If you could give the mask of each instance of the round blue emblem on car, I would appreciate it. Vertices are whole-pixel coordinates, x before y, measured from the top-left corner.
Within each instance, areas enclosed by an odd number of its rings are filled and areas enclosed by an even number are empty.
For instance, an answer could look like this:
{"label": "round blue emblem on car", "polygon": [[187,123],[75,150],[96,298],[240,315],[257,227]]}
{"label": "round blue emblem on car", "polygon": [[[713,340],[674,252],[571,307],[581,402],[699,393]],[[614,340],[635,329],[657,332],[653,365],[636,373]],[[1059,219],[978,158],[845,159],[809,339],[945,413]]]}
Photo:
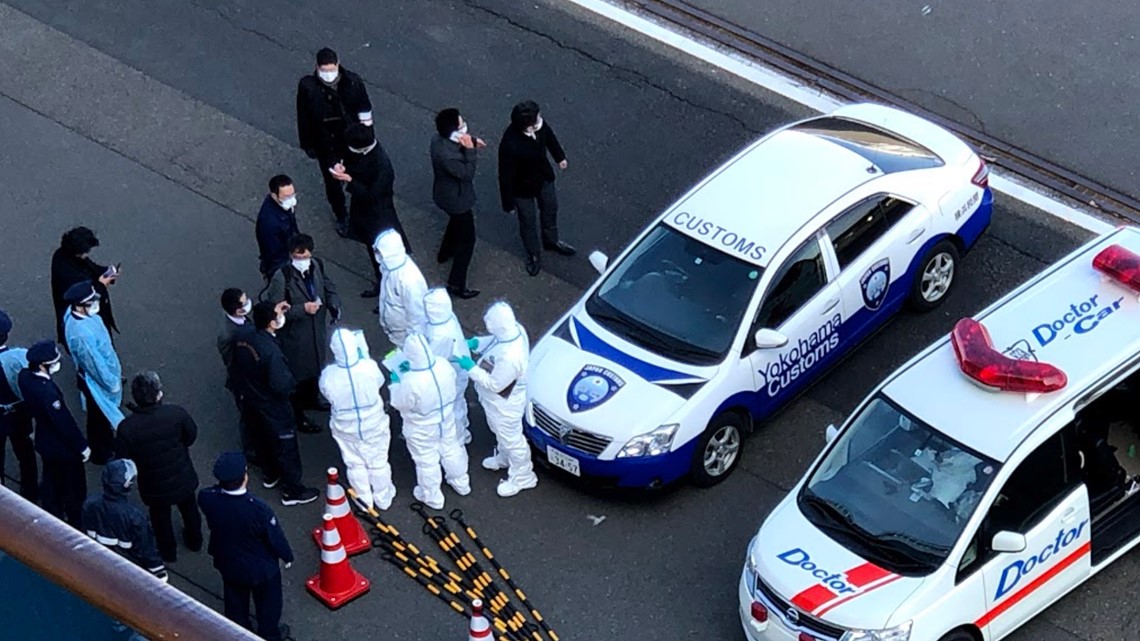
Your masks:
{"label": "round blue emblem on car", "polygon": [[860,281],[865,306],[872,311],[879,309],[884,301],[890,285],[890,267],[888,259],[883,259],[872,266],[862,277]]}
{"label": "round blue emblem on car", "polygon": [[597,406],[611,398],[625,383],[623,379],[608,369],[592,365],[586,365],[572,380],[567,393],[567,404],[570,411],[575,412],[587,410]]}

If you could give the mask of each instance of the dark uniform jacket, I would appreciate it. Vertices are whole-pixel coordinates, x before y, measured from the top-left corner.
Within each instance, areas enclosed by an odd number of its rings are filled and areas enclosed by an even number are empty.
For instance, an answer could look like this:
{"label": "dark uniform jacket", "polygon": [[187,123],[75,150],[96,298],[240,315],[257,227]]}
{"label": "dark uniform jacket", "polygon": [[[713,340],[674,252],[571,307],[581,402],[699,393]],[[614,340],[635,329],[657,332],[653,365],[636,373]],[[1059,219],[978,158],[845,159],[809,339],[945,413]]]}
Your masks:
{"label": "dark uniform jacket", "polygon": [[433,202],[448,215],[464,214],[472,210],[477,202],[474,184],[477,162],[477,150],[466,148],[452,141],[448,137],[434,135],[430,144],[430,157],[434,175],[433,186]]}
{"label": "dark uniform jacket", "polygon": [[279,561],[290,563],[295,559],[289,543],[271,508],[262,500],[247,493],[238,495],[228,494],[217,485],[199,491],[198,501],[210,531],[208,551],[212,556],[214,567],[219,570],[224,580],[245,585],[255,585],[265,582],[280,571]]}
{"label": "dark uniform jacket", "polygon": [[129,501],[129,488],[124,486],[126,478],[126,464],[122,461],[112,461],[102,470],[103,495],[88,497],[83,505],[82,516],[83,530],[98,542],[119,553],[159,578],[167,578],[167,572],[158,552],[152,527],[148,518],[143,511]]}
{"label": "dark uniform jacket", "polygon": [[64,297],[67,290],[73,285],[87,280],[91,282],[101,298],[99,314],[109,331],[118,332],[111,304],[108,288],[98,280],[105,272],[107,267],[96,263],[89,258],[79,258],[57,249],[53,255],[51,265],[51,285],[55,314],[55,324],[57,328],[57,342],[66,345],[63,327],[63,317],[69,306]]}
{"label": "dark uniform jacket", "polygon": [[346,188],[352,196],[349,214],[349,236],[356,241],[371,245],[381,230],[396,227],[397,215],[394,203],[394,168],[383,146],[378,143],[366,155],[349,152],[344,157],[345,170],[352,178]]}
{"label": "dark uniform jacket", "polygon": [[340,160],[344,152],[344,134],[348,125],[359,122],[358,114],[372,111],[372,106],[363,81],[360,76],[340,66],[338,80],[332,85],[325,84],[315,72],[300,78],[297,95],[297,123],[300,146],[307,154],[334,162]]}
{"label": "dark uniform jacket", "polygon": [[[308,270],[303,276],[290,261],[272,276],[264,299],[274,303],[284,300],[289,303],[290,309],[285,313],[287,320],[285,327],[277,332],[277,337],[294,377],[299,381],[318,377],[326,363],[328,344],[328,327],[330,319],[339,321],[341,302],[335,284],[325,271],[323,261],[313,257]],[[304,302],[313,302],[319,298],[322,304],[316,314],[310,315],[304,309]]]}
{"label": "dark uniform jacket", "polygon": [[192,496],[198,488],[199,480],[189,453],[189,447],[197,440],[198,426],[186,410],[178,405],[160,404],[138,408],[121,422],[117,431],[115,450],[117,457],[134,460],[138,469],[138,482],[140,498],[146,505],[173,505]]}
{"label": "dark uniform jacket", "polygon": [[513,125],[509,126],[504,133],[499,146],[498,157],[498,169],[501,201],[504,212],[515,210],[514,198],[533,198],[538,196],[546,182],[554,182],[555,174],[547,156],[547,151],[557,164],[562,162],[566,156],[550,124],[546,122],[536,134],[536,138],[532,139],[520,128]]}
{"label": "dark uniform jacket", "polygon": [[30,370],[26,369],[20,372],[18,380],[21,393],[26,407],[35,423],[34,441],[36,450],[43,459],[64,462],[81,461],[88,444],[64,401],[61,391],[53,381]]}
{"label": "dark uniform jacket", "polygon": [[267,277],[291,260],[287,241],[294,235],[299,233],[295,212],[281,207],[270,195],[266,195],[257,217],[255,230],[260,256],[260,272]]}
{"label": "dark uniform jacket", "polygon": [[233,345],[236,338],[240,335],[254,333],[252,319],[247,319],[245,323],[239,325],[233,322],[227,315],[223,313],[216,340],[216,347],[226,369],[226,378],[225,387],[235,393],[236,387],[233,377]]}
{"label": "dark uniform jacket", "polygon": [[290,397],[296,386],[296,381],[290,370],[286,359],[276,338],[263,329],[239,336],[234,343],[235,381],[243,400],[261,414],[267,422],[269,427],[279,434],[291,433],[295,427]]}

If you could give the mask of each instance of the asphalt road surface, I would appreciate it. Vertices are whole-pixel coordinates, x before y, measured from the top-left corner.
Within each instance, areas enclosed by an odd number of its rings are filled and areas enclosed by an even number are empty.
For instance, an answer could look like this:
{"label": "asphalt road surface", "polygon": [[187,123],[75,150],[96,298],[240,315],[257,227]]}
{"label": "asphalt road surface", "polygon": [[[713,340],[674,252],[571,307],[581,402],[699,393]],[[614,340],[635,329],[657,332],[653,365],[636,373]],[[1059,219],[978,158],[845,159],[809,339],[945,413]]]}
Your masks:
{"label": "asphalt road surface", "polygon": [[[367,302],[355,297],[369,268],[361,248],[334,235],[314,166],[294,147],[293,90],[316,48],[331,44],[369,84],[382,141],[396,164],[400,213],[421,256],[431,256],[444,222],[430,204],[427,147],[435,109],[460,104],[474,132],[496,140],[512,104],[525,96],[537,98],[568,148],[570,168],[559,177],[566,240],[615,252],[662,207],[750,139],[804,113],[758,90],[733,84],[712,72],[557,5],[499,1],[368,3],[233,2],[20,0],[0,5],[0,124],[0,185],[4,196],[1,304],[17,322],[12,342],[25,344],[52,334],[48,260],[62,230],[85,223],[100,232],[99,258],[123,262],[124,275],[112,294],[124,333],[117,343],[127,372],[153,367],[163,375],[169,401],[187,406],[203,429],[193,455],[205,480],[215,454],[235,446],[235,417],[213,346],[218,294],[225,285],[259,288],[252,220],[269,176],[283,170],[298,179],[302,228],[310,231],[345,297],[347,324],[365,327],[375,354],[383,341]],[[748,442],[738,473],[711,491],[685,487],[657,495],[600,496],[543,476],[538,488],[506,501],[494,494],[495,476],[475,467],[493,440],[474,411],[473,495],[448,498],[448,508],[460,507],[564,639],[741,639],[735,591],[746,544],[760,522],[823,444],[823,425],[840,420],[880,378],[950,327],[1074,247],[1085,234],[1000,199],[993,226],[964,264],[955,293],[932,315],[901,317]],[[307,533],[319,521],[320,505],[277,509],[299,556],[286,573],[286,617],[298,641],[370,638],[409,640],[463,638],[465,622],[374,554],[353,561],[373,581],[372,593],[332,614],[304,592],[303,581],[317,570],[317,551]],[[507,296],[535,339],[593,277],[583,252],[573,259],[552,258],[538,279],[524,276],[515,226],[497,210],[492,154],[486,152],[480,176],[479,244],[471,282],[485,295],[456,307],[466,327],[475,328],[488,301]],[[1134,557],[1126,557],[1014,636],[1020,641],[1134,638],[1131,608],[1121,606],[1119,594],[1130,594],[1139,570]],[[181,552],[172,584],[219,609],[220,582],[206,556]],[[394,439],[392,460],[400,493],[388,519],[409,533],[419,528],[408,509],[414,473],[401,441]],[[320,485],[325,467],[340,463],[328,434],[300,436],[308,482]],[[431,261],[420,261],[430,280],[439,282],[443,272]]]}

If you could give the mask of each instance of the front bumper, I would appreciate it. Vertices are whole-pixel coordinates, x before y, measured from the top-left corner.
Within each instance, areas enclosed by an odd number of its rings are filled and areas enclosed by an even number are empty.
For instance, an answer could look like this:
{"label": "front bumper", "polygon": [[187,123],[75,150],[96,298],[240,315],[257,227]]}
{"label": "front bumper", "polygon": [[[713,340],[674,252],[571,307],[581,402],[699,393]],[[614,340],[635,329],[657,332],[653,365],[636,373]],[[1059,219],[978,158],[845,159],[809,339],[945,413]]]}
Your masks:
{"label": "front bumper", "polygon": [[[550,447],[578,460],[583,481],[593,485],[603,487],[642,488],[654,488],[668,485],[685,477],[690,470],[697,439],[693,439],[679,448],[661,456],[652,457],[603,460],[576,449],[568,447],[523,419],[524,433],[535,449],[535,458],[549,469],[561,471],[548,462],[546,449]],[[572,474],[564,473],[568,478],[575,478]]]}
{"label": "front bumper", "polygon": [[762,623],[754,620],[751,614],[751,606],[754,600],[748,585],[748,572],[746,568],[742,573],[738,586],[739,600],[739,613],[744,634],[748,641],[798,641],[800,634],[784,627],[778,622],[774,613],[770,613],[768,621]]}

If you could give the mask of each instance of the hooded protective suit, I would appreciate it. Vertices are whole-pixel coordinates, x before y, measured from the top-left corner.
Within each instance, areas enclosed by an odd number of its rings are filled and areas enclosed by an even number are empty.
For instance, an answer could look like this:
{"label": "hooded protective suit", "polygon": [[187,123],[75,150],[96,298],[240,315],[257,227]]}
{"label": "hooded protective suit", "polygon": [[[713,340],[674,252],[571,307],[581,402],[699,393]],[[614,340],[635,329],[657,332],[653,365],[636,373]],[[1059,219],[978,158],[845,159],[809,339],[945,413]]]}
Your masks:
{"label": "hooded protective suit", "polygon": [[380,325],[395,346],[401,347],[410,332],[424,333],[426,323],[423,302],[427,289],[426,282],[419,268],[406,252],[402,237],[396,231],[389,229],[379,234],[373,246],[382,275],[379,303]]}
{"label": "hooded protective suit", "polygon": [[[98,316],[80,318],[69,310],[65,315],[64,323],[67,346],[77,369],[99,409],[108,421],[115,430],[124,417],[120,407],[122,400],[122,369],[106,326]],[[85,411],[92,411],[84,406]]]}
{"label": "hooded protective suit", "polygon": [[529,359],[529,339],[524,329],[516,320],[512,309],[506,302],[496,302],[484,314],[484,324],[492,336],[478,339],[476,350],[481,354],[475,366],[470,368],[469,374],[483,406],[489,427],[498,440],[495,455],[483,461],[483,466],[490,470],[508,469],[508,478],[501,482],[497,490],[500,496],[512,496],[522,490],[535,487],[537,482],[528,445],[523,434],[522,423],[526,400],[526,377]]}
{"label": "hooded protective suit", "polygon": [[424,298],[424,305],[427,322],[426,336],[433,352],[437,358],[452,362],[457,377],[456,384],[457,393],[454,405],[454,411],[457,435],[461,444],[471,443],[469,425],[467,400],[465,396],[469,381],[469,375],[455,361],[462,357],[470,357],[470,351],[458,320],[454,314],[450,297],[444,288],[432,288]]}
{"label": "hooded protective suit", "polygon": [[345,464],[348,481],[364,503],[388,510],[396,493],[389,462],[390,426],[380,393],[384,379],[378,364],[370,358],[363,333],[343,328],[334,331],[330,340],[330,349],[335,361],[323,370],[319,380],[319,389],[330,404],[330,430],[339,447]]}
{"label": "hooded protective suit", "polygon": [[[137,466],[129,459],[117,459],[109,462],[102,472],[103,496],[91,496],[84,503],[82,513],[83,528],[88,535],[100,543],[120,553],[161,580],[168,581],[167,571],[158,553],[154,535],[150,522],[141,509],[130,502],[129,493],[137,476]],[[103,324],[96,316],[95,321]]]}
{"label": "hooded protective suit", "polygon": [[470,493],[467,453],[458,441],[453,411],[456,390],[454,370],[448,362],[434,357],[427,340],[422,334],[414,333],[407,337],[403,350],[408,360],[404,373],[392,375],[394,383],[391,387],[391,404],[401,412],[403,423],[403,432],[409,452],[416,464],[417,486],[413,493],[417,499],[436,509],[441,509],[445,503],[441,487],[441,463],[449,485],[461,496]]}

